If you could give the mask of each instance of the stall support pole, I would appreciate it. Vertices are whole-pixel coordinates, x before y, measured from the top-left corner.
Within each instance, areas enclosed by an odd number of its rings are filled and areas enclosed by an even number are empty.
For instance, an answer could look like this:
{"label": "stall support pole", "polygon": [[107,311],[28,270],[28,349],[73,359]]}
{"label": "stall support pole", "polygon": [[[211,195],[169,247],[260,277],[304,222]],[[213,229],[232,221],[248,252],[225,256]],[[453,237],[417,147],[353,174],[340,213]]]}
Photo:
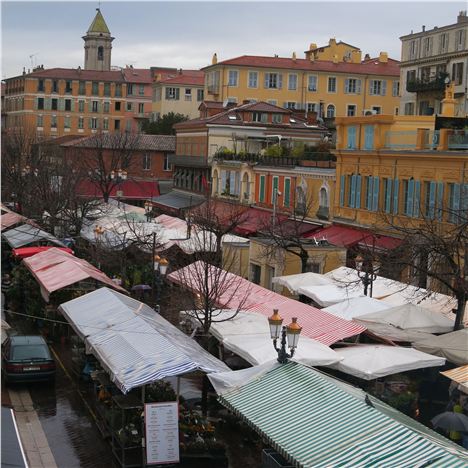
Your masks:
{"label": "stall support pole", "polygon": [[142,389],[141,394],[143,409],[143,413],[141,418],[142,422],[142,467],[146,467],[147,466],[146,461],[146,441],[145,420],[145,393],[146,385],[143,385]]}
{"label": "stall support pole", "polygon": [[176,391],[177,395],[177,402],[179,402],[180,394],[180,376],[177,376],[177,387]]}

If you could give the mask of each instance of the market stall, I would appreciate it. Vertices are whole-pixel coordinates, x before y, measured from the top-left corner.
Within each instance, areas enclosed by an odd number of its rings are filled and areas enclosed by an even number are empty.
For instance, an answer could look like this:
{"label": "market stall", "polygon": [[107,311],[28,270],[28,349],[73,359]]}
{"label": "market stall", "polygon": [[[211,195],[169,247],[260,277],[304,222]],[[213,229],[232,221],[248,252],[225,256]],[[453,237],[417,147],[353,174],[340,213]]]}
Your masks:
{"label": "market stall", "polygon": [[322,310],[347,320],[352,320],[353,318],[372,313],[378,313],[392,307],[382,301],[366,296],[361,296],[359,297],[350,298],[343,301],[327,307]]}
{"label": "market stall", "polygon": [[66,247],[62,242],[52,235],[30,224],[22,224],[2,233],[2,237],[8,244],[13,249],[33,244],[38,245],[57,245],[61,247]]}

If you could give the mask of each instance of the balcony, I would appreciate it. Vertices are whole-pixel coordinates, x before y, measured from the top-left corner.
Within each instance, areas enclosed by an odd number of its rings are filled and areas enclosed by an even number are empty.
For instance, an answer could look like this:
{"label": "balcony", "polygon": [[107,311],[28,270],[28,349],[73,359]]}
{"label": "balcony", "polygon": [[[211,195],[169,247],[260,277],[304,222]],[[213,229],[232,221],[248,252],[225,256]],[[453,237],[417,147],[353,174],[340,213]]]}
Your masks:
{"label": "balcony", "polygon": [[408,81],[406,85],[406,91],[414,93],[420,92],[439,91],[444,91],[446,85],[445,80],[448,75],[447,73],[441,73],[437,75],[432,75],[428,77],[422,78],[418,78],[412,81]]}
{"label": "balcony", "polygon": [[174,166],[191,167],[210,167],[206,159],[206,158],[198,156],[189,156],[175,155],[171,154],[173,155],[168,155],[168,162]]}
{"label": "balcony", "polygon": [[215,84],[217,85],[208,85],[207,89],[208,93],[208,94],[217,95],[219,94],[219,85]]}
{"label": "balcony", "polygon": [[149,119],[151,114],[151,112],[135,112],[134,114],[134,118],[139,119],[139,118],[144,119]]}

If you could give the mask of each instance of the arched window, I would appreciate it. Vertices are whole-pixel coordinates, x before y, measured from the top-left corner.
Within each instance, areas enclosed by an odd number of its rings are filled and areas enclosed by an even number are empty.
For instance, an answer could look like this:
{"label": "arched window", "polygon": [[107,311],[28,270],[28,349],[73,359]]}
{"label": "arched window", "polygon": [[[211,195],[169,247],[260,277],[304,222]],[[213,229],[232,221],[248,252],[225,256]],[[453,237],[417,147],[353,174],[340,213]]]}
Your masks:
{"label": "arched window", "polygon": [[299,186],[297,187],[296,188],[296,213],[301,214],[306,214],[306,193],[303,186]]}
{"label": "arched window", "polygon": [[242,192],[241,196],[242,196],[244,200],[249,200],[250,196],[250,184],[249,177],[247,172],[245,172],[243,176],[242,183]]}
{"label": "arched window", "polygon": [[322,186],[319,193],[320,207],[323,207],[328,208],[329,206],[329,200],[327,190],[323,187]]}
{"label": "arched window", "polygon": [[335,115],[335,106],[331,104],[327,106],[327,118],[333,118]]}
{"label": "arched window", "polygon": [[104,59],[104,48],[103,46],[99,46],[98,49],[98,59],[99,61],[103,61]]}

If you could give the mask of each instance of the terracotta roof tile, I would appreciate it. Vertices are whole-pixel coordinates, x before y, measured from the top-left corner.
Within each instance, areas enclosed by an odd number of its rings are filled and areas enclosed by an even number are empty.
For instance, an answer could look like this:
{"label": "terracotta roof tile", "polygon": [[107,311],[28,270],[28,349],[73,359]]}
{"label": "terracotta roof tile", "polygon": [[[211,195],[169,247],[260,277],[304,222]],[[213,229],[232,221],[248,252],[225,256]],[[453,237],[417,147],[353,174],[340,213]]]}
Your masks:
{"label": "terracotta roof tile", "polygon": [[[331,61],[317,60],[313,62],[306,59],[297,59],[278,57],[252,56],[245,55],[235,58],[226,60],[218,63],[217,65],[224,65],[245,66],[274,69],[278,69],[314,71],[320,71],[338,73],[367,74],[387,76],[399,76],[400,72],[399,67],[399,62],[390,58],[387,63],[382,63],[377,60],[370,60],[357,64],[346,62],[334,63]],[[216,65],[211,65],[202,69],[206,70]]]}
{"label": "terracotta roof tile", "polygon": [[23,76],[26,78],[30,77],[37,78],[50,78],[74,80],[85,80],[106,81],[125,82],[124,76],[121,70],[115,71],[99,71],[79,69],[57,68],[52,68],[50,69],[38,70]]}
{"label": "terracotta roof tile", "polygon": [[122,70],[126,81],[132,83],[153,83],[153,75],[151,69],[140,69],[128,67]]}
{"label": "terracotta roof tile", "polygon": [[178,84],[185,85],[204,86],[204,73],[202,72],[198,75],[193,75],[182,73],[175,76],[171,76],[165,79],[160,80],[159,83],[170,84]]}

